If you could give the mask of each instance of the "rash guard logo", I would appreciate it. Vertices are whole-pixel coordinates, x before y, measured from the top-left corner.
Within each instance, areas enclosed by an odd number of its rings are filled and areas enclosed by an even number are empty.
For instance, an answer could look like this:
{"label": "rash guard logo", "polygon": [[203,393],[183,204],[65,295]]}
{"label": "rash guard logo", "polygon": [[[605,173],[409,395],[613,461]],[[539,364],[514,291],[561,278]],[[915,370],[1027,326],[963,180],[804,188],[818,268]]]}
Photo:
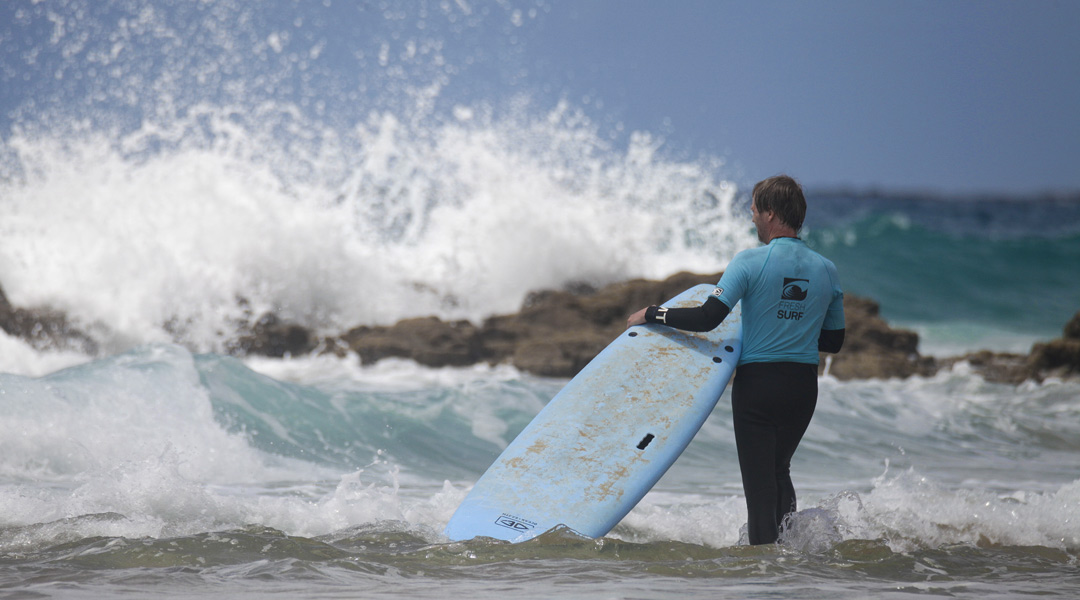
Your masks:
{"label": "rash guard logo", "polygon": [[808,292],[808,288],[809,280],[805,279],[788,278],[784,278],[784,281],[781,299],[789,301],[802,301],[806,299]]}
{"label": "rash guard logo", "polygon": [[791,278],[784,278],[784,282],[781,297],[776,315],[777,319],[786,320],[800,321],[805,314],[805,309],[803,303],[808,296],[809,280],[805,279]]}

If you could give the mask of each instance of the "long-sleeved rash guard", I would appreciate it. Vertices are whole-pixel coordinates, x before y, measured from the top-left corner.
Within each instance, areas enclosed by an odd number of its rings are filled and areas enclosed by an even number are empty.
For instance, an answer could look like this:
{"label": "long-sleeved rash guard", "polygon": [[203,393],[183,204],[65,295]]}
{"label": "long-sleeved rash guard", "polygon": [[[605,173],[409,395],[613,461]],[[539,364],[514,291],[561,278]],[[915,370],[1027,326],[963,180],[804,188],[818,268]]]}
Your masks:
{"label": "long-sleeved rash guard", "polygon": [[842,347],[844,336],[843,294],[835,266],[796,238],[776,238],[768,245],[741,252],[733,258],[712,296],[698,307],[665,309],[651,306],[646,312],[646,321],[691,331],[708,331],[720,324],[737,302],[742,302],[743,348],[739,364],[759,362],[796,362],[818,364],[818,351],[837,352]]}

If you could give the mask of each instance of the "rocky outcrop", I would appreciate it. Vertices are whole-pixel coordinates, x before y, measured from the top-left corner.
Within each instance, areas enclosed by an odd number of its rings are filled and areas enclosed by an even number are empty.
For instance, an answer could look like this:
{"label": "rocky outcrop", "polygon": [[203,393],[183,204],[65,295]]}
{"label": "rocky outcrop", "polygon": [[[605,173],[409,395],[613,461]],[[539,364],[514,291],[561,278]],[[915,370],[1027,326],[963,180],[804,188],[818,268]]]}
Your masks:
{"label": "rocky outcrop", "polygon": [[[411,359],[428,366],[466,365],[481,362],[511,364],[524,371],[543,376],[572,377],[625,328],[625,319],[638,308],[663,302],[696,283],[716,283],[720,274],[679,273],[660,282],[638,279],[609,285],[598,289],[582,286],[572,291],[544,291],[529,295],[519,313],[491,317],[478,326],[466,321],[446,323],[434,318],[408,319],[387,327],[357,327],[322,347],[353,350],[367,365],[390,356]],[[820,369],[841,380],[928,376],[963,360],[990,382],[1015,383],[1052,376],[1080,376],[1080,312],[1066,325],[1064,338],[1034,346],[1030,355],[1004,354],[984,351],[941,360],[919,354],[917,333],[889,326],[880,316],[879,305],[871,299],[845,295],[846,339],[841,353],[823,356]]]}
{"label": "rocky outcrop", "polygon": [[951,366],[960,361],[968,363],[972,369],[989,381],[1005,383],[1020,383],[1027,380],[1041,381],[1049,377],[1080,377],[1080,312],[1077,312],[1064,327],[1063,336],[1045,343],[1036,343],[1028,355],[1001,353],[982,351],[944,360],[942,366]]}
{"label": "rocky outcrop", "polygon": [[661,302],[697,283],[717,281],[718,276],[681,273],[662,281],[633,280],[610,285],[599,289],[583,286],[571,291],[542,291],[529,296],[518,313],[491,317],[478,326],[466,321],[446,323],[433,317],[404,320],[392,326],[361,326],[347,332],[326,346],[353,350],[365,364],[389,357],[409,358],[427,366],[456,366],[485,362],[493,364],[507,362],[524,371],[539,375],[565,377],[575,374],[624,329],[627,316],[640,307]]}
{"label": "rocky outcrop", "polygon": [[1031,367],[1041,372],[1047,372],[1057,375],[1075,375],[1080,374],[1080,311],[1078,311],[1066,325],[1063,332],[1063,337],[1046,343],[1035,344],[1029,356],[1029,362]]}
{"label": "rocky outcrop", "polygon": [[1029,355],[1025,355],[1010,353],[999,353],[983,350],[956,357],[945,358],[940,361],[939,368],[951,368],[961,362],[968,364],[973,371],[979,374],[988,381],[999,383],[1008,383],[1017,384],[1027,380],[1043,380],[1044,375],[1032,367],[1029,361]]}
{"label": "rocky outcrop", "polygon": [[61,312],[47,308],[31,309],[13,307],[0,288],[0,329],[14,337],[21,338],[34,348],[41,350],[57,349],[62,350],[73,350],[92,355],[98,353],[98,346],[90,336],[70,324],[66,316]]}
{"label": "rocky outcrop", "polygon": [[369,364],[385,358],[394,357],[411,359],[425,366],[464,366],[482,361],[483,353],[477,336],[478,328],[468,321],[443,322],[435,317],[405,319],[392,326],[369,327],[363,326],[352,329],[339,338],[342,343],[334,344],[336,348],[346,347],[356,352],[362,363]]}
{"label": "rocky outcrop", "polygon": [[[489,318],[478,326],[465,322],[444,323],[434,318],[410,319],[386,327],[358,327],[341,336],[340,343],[330,346],[351,348],[365,364],[389,357],[409,358],[427,366],[464,365],[485,361],[493,364],[507,362],[524,371],[543,376],[572,377],[625,328],[626,317],[641,307],[661,303],[695,284],[717,282],[720,274],[679,273],[662,281],[634,280],[609,285],[598,289],[585,287],[572,291],[543,291],[529,296],[518,313]],[[845,299],[847,330],[845,347],[829,364],[830,373],[840,379],[901,377],[932,374],[936,368],[933,358],[921,357],[917,351],[918,338],[915,333],[892,328],[880,318],[878,304],[868,299],[849,297]]]}
{"label": "rocky outcrop", "polygon": [[298,356],[312,352],[316,347],[316,336],[307,328],[297,324],[283,321],[272,313],[266,313],[256,321],[249,331],[243,333],[226,348],[232,353],[243,355],[260,355],[280,358],[286,356]]}
{"label": "rocky outcrop", "polygon": [[[716,282],[721,274],[679,273],[661,281],[637,279],[596,288],[581,284],[571,290],[543,291],[531,294],[517,313],[492,317],[479,324],[463,321],[446,322],[434,317],[405,319],[391,326],[359,326],[337,336],[320,338],[306,327],[281,320],[271,312],[260,317],[228,346],[228,351],[237,355],[296,356],[316,352],[355,353],[365,365],[390,357],[410,359],[427,366],[462,366],[485,362],[492,364],[508,363],[525,372],[543,376],[571,377],[625,329],[626,318],[638,308],[663,302],[695,284]],[[1052,377],[1080,377],[1080,311],[1067,323],[1062,338],[1035,345],[1029,355],[995,353],[984,351],[942,360],[919,355],[917,333],[891,327],[879,315],[879,305],[872,300],[849,295],[845,296],[846,338],[841,353],[824,357],[820,367],[839,379],[898,378],[933,374],[963,361],[989,381],[1015,383]],[[29,309],[13,307],[0,289],[0,329],[40,349],[74,349],[93,356],[99,348],[91,337],[71,324],[63,314],[47,308]]]}
{"label": "rocky outcrop", "polygon": [[830,374],[842,380],[870,378],[904,378],[914,375],[930,375],[937,371],[936,361],[931,357],[922,357],[918,352],[918,335],[914,332],[890,327],[879,315],[879,306],[875,301],[846,294],[844,303],[846,327],[844,347],[836,355],[822,355],[819,371],[824,372],[827,367]]}

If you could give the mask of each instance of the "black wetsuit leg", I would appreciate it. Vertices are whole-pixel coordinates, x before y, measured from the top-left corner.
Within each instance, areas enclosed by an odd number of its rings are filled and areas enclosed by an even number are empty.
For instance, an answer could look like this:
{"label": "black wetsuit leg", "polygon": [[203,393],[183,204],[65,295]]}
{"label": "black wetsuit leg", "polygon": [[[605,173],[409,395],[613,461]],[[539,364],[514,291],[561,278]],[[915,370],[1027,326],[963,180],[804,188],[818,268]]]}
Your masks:
{"label": "black wetsuit leg", "polygon": [[817,365],[802,363],[753,363],[738,366],[733,385],[732,398],[734,430],[748,512],[748,531],[750,544],[767,544],[777,541],[783,517],[796,510],[796,498],[790,475],[790,461],[814,413],[817,397]]}

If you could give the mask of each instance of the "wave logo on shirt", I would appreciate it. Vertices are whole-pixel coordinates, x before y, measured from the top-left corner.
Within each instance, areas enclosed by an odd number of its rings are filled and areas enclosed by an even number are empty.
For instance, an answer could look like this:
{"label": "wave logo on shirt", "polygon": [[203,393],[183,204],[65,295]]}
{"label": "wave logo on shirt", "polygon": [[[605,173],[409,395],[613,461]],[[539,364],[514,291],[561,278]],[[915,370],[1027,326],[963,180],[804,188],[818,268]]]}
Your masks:
{"label": "wave logo on shirt", "polygon": [[782,300],[795,301],[804,301],[808,295],[809,279],[788,278],[784,278],[783,288],[781,298]]}

